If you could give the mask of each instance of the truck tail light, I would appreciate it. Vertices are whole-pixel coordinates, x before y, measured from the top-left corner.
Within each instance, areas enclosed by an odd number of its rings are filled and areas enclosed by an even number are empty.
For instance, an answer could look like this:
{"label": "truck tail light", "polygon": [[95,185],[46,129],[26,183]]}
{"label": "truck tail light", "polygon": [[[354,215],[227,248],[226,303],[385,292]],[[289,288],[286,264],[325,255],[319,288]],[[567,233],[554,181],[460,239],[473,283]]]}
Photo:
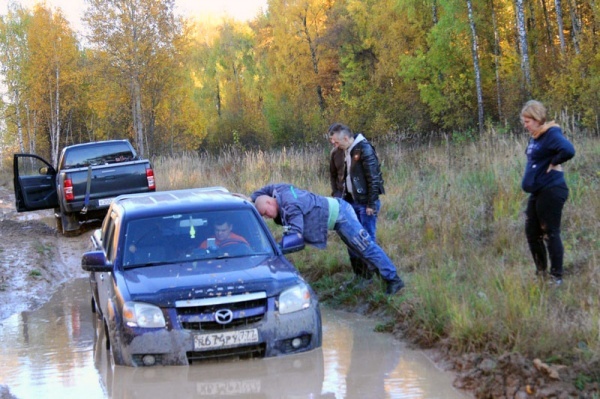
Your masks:
{"label": "truck tail light", "polygon": [[64,196],[66,201],[70,201],[74,200],[74,196],[73,189],[72,180],[69,178],[65,178],[63,185],[64,192]]}
{"label": "truck tail light", "polygon": [[156,189],[155,182],[154,173],[152,168],[147,168],[146,171],[147,182],[149,190],[153,191],[154,190]]}

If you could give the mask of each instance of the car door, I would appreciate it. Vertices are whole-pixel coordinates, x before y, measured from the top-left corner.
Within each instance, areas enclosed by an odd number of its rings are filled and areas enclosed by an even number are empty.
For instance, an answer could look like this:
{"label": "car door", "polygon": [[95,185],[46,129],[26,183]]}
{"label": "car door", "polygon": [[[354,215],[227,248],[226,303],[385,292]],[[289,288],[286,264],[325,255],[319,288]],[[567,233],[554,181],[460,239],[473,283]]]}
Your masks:
{"label": "car door", "polygon": [[[113,304],[115,293],[115,269],[113,268],[112,272],[95,272],[91,284],[97,299],[97,304],[100,308],[101,312],[105,318],[108,318],[112,312],[109,309]],[[120,225],[118,215],[110,209],[103,223],[102,229],[100,234],[102,243],[101,247],[104,251],[106,256],[106,262],[115,266],[115,260],[116,252],[115,241],[119,237],[115,237],[116,231]]]}
{"label": "car door", "polygon": [[56,171],[45,159],[33,154],[14,154],[13,172],[16,207],[18,212],[22,212],[55,208],[59,207],[56,186]]}

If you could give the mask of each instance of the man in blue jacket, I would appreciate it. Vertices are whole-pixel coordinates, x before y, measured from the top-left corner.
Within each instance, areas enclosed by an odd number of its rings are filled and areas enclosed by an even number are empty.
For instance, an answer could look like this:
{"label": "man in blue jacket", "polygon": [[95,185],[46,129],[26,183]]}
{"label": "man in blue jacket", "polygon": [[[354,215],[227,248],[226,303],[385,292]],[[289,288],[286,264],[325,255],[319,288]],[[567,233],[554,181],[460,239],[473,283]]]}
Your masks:
{"label": "man in blue jacket", "polygon": [[404,287],[404,282],[398,275],[395,265],[359,222],[351,205],[342,199],[320,196],[285,183],[267,185],[257,190],[251,194],[251,198],[261,216],[271,219],[285,228],[282,244],[284,248],[288,245],[296,245],[307,243],[321,249],[326,248],[328,236],[328,230],[335,230],[344,243],[358,256],[372,267],[378,269],[381,276],[387,283],[386,294],[393,295]]}

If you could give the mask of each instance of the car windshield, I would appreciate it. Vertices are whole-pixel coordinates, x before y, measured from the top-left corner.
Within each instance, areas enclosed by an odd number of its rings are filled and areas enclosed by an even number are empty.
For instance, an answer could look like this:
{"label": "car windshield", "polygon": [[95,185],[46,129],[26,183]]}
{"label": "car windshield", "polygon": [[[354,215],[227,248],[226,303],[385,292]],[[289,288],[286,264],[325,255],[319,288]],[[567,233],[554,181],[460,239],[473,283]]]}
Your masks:
{"label": "car windshield", "polygon": [[127,268],[172,263],[177,263],[218,258],[263,255],[274,255],[273,249],[267,234],[252,211],[247,209],[241,210],[176,214],[130,221],[125,228],[125,244],[123,254],[123,266]]}

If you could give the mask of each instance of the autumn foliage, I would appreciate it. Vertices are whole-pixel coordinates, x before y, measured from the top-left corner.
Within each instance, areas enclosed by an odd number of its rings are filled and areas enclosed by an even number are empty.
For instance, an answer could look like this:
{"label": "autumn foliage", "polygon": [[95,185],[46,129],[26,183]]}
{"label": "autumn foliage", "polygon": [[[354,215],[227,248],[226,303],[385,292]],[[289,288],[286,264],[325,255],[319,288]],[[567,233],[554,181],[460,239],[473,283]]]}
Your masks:
{"label": "autumn foliage", "polygon": [[545,102],[553,117],[573,128],[598,133],[599,78],[597,3],[591,0],[556,1],[552,0],[269,0],[266,12],[249,21],[193,19],[175,14],[175,0],[89,0],[84,20],[85,32],[74,32],[60,10],[41,4],[29,9],[12,3],[0,18],[0,63],[4,97],[1,106],[4,123],[0,125],[1,157],[4,161],[15,151],[37,152],[54,159],[59,148],[69,143],[110,138],[129,138],[144,157],[213,150],[229,144],[247,149],[278,147],[321,140],[326,127],[333,121],[342,121],[372,138],[409,135],[424,136],[434,131],[478,137],[485,130],[509,132],[520,128],[518,117],[521,104],[533,97]]}

